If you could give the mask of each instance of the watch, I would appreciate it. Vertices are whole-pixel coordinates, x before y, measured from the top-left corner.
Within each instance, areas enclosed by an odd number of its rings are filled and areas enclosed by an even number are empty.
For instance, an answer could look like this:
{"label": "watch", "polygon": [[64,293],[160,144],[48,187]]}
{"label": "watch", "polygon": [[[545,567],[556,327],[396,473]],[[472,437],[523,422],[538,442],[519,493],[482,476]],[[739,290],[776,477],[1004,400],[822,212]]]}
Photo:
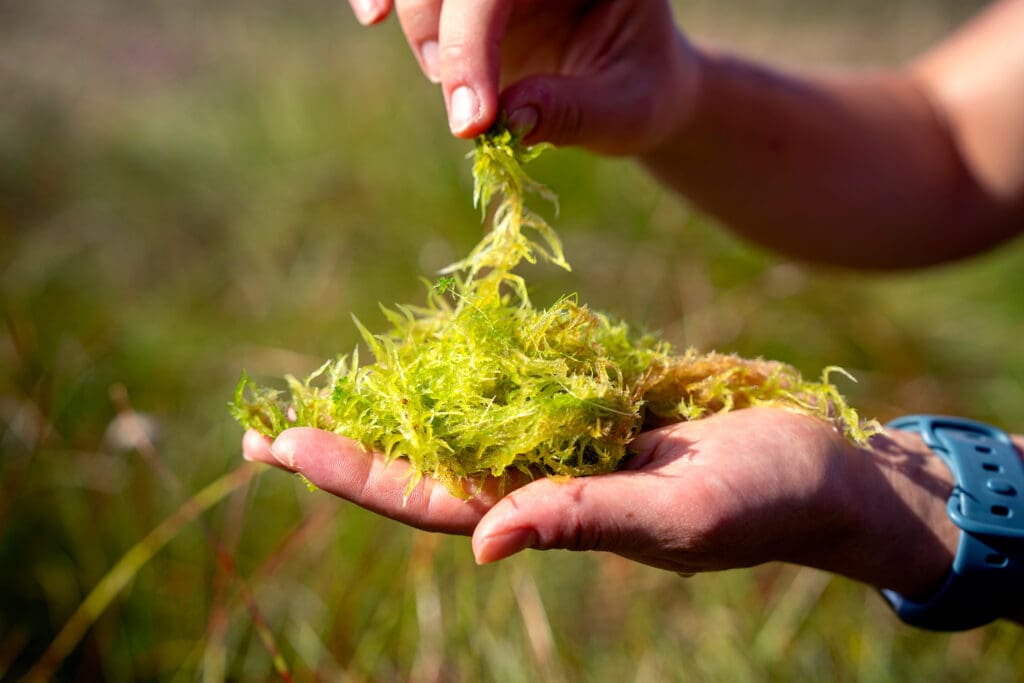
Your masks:
{"label": "watch", "polygon": [[951,572],[937,592],[920,602],[906,598],[891,590],[882,590],[883,596],[903,621],[916,627],[939,631],[967,630],[989,623],[1017,607],[1024,607],[1024,464],[1006,432],[986,424],[960,418],[937,415],[911,415],[891,421],[886,427],[918,433],[924,441],[953,471],[954,486],[947,503],[948,516],[962,530]]}

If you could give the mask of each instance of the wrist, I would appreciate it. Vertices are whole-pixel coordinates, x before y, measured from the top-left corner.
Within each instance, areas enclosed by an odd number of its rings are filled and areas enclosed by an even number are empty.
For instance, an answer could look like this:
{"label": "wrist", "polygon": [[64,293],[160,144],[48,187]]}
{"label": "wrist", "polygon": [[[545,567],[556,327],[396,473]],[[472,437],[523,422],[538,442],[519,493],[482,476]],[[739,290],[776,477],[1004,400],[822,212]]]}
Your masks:
{"label": "wrist", "polygon": [[872,439],[869,448],[858,448],[845,441],[839,444],[839,470],[829,497],[829,505],[841,511],[843,523],[838,526],[839,534],[824,555],[815,565],[879,588],[889,588],[907,596],[926,596],[939,587],[948,573],[955,555],[960,532],[946,514],[946,504],[953,482],[951,472],[915,434],[891,430]]}
{"label": "wrist", "polygon": [[897,418],[888,427],[921,435],[924,442],[951,471],[955,483],[947,504],[947,515],[960,530],[955,558],[940,587],[920,599],[890,589],[881,591],[903,622],[926,629],[944,631],[969,629],[987,624],[1001,617],[1010,617],[1023,606],[1021,584],[1024,579],[1024,511],[1019,494],[1024,487],[1024,466],[1019,452],[1010,437],[998,427],[963,418],[940,415],[916,414]]}
{"label": "wrist", "polygon": [[948,516],[947,503],[954,484],[952,471],[932,451],[917,434],[891,429],[872,440],[868,466],[875,471],[867,476],[878,478],[867,485],[888,487],[885,505],[865,506],[866,530],[873,547],[878,549],[877,577],[870,583],[878,588],[887,588],[909,597],[925,597],[937,590],[948,574],[955,556],[961,531]]}
{"label": "wrist", "polygon": [[[884,542],[874,545],[897,571],[886,579],[881,572],[873,581],[903,621],[914,626],[939,631],[971,629],[1001,617],[1021,622],[1024,610],[1020,591],[1023,527],[1014,515],[1021,512],[1019,493],[1024,477],[1021,461],[1021,441],[989,425],[960,418],[931,415],[909,415],[892,422],[888,434],[872,444],[873,454],[883,459],[875,461],[889,471],[886,477],[906,513],[889,519],[888,529],[884,528],[887,507],[884,503],[864,516],[868,535]],[[903,536],[917,518],[924,526],[913,536]],[[937,569],[942,569],[938,582],[933,578]]]}

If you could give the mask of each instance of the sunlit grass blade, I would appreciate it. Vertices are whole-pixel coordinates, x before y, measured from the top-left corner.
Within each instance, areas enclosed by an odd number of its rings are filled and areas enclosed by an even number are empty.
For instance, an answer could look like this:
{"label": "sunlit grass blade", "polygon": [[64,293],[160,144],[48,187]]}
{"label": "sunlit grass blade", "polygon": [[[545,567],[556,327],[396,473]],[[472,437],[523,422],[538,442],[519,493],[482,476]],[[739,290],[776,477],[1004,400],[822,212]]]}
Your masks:
{"label": "sunlit grass blade", "polygon": [[[275,669],[282,680],[289,681],[291,677],[287,665],[259,607],[248,583],[238,572],[232,555],[217,534],[201,519],[202,528],[208,543],[216,558],[224,576],[236,583],[257,633],[271,657]],[[112,388],[111,395],[121,414],[132,427],[131,442],[136,451],[141,454],[166,487],[179,496],[183,495],[184,487],[175,473],[167,467],[155,445],[139,424],[138,416],[131,404],[127,390],[123,385],[118,384]],[[297,380],[289,376],[287,379],[294,392],[301,387],[308,389],[309,383],[328,370],[332,363],[328,360],[309,376],[304,385],[300,385]],[[305,423],[319,424],[315,413],[308,414],[309,405],[299,406],[303,413],[299,416]],[[242,394],[250,380],[244,377],[235,392],[235,406],[240,404]],[[241,524],[241,514],[236,516],[236,530]]]}
{"label": "sunlit grass blade", "polygon": [[235,491],[244,486],[265,468],[246,463],[209,484],[187,500],[171,515],[125,553],[96,585],[66,622],[57,635],[27,675],[28,681],[48,681],[93,624],[122,590],[129,585],[141,569],[188,524]]}

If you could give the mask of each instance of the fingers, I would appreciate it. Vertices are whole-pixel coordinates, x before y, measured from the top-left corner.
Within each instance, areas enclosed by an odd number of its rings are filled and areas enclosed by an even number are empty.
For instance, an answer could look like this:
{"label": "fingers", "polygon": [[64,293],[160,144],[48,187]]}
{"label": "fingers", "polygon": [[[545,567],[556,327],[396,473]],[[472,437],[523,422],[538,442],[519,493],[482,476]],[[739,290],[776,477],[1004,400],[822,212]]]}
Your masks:
{"label": "fingers", "polygon": [[526,78],[509,86],[502,94],[500,108],[508,114],[510,127],[523,136],[527,143],[549,142],[559,146],[580,145],[598,153],[615,155],[640,153],[660,142],[684,121],[693,105],[691,78],[666,66],[656,69],[632,68],[625,63],[584,75],[539,75]]}
{"label": "fingers", "polygon": [[271,439],[260,434],[253,429],[249,429],[245,433],[242,440],[243,456],[246,460],[268,464],[274,466],[280,467],[280,465],[270,452]]}
{"label": "fingers", "polygon": [[500,71],[500,48],[512,8],[512,0],[445,0],[441,11],[439,29],[439,67],[451,132],[458,137],[470,138],[484,132],[495,120],[498,110],[498,94]]}
{"label": "fingers", "polygon": [[606,550],[628,555],[643,555],[646,549],[659,545],[659,539],[652,537],[662,526],[653,513],[658,509],[657,500],[664,491],[664,482],[647,474],[620,472],[606,475],[566,480],[542,479],[527,485],[503,498],[481,520],[473,535],[473,552],[478,563],[485,564],[507,557],[525,548],[585,550]]}
{"label": "fingers", "polygon": [[[544,141],[562,145],[581,145],[603,154],[640,154],[664,139],[690,111],[696,82],[695,56],[675,27],[669,7],[661,3],[644,3],[639,7],[617,3],[522,3],[515,0],[350,0],[357,17],[366,25],[381,21],[394,8],[409,45],[427,79],[441,84],[451,132],[459,138],[472,138],[486,131],[497,118],[503,73],[506,83],[525,73],[534,74],[510,87],[502,97],[502,107],[509,115],[511,126],[531,143]],[[510,32],[504,54],[509,63],[501,64],[506,33]]]}
{"label": "fingers", "polygon": [[423,72],[431,82],[440,83],[440,70],[438,45],[442,0],[395,0],[396,12],[407,41],[418,61]]}
{"label": "fingers", "polygon": [[669,6],[665,3],[591,3],[587,15],[575,18],[574,30],[564,38],[566,51],[557,57],[552,69],[523,71],[524,77],[505,87],[499,107],[508,114],[510,125],[530,143],[549,142],[560,146],[577,145],[602,154],[641,154],[662,143],[690,120],[694,112],[701,79],[700,54],[677,29]]}
{"label": "fingers", "polygon": [[500,46],[512,7],[512,0],[385,0],[350,0],[353,11],[359,21],[365,25],[372,25],[384,19],[390,11],[392,1],[407,41],[426,77],[433,82],[441,83],[452,133],[460,138],[472,138],[488,129],[497,116],[500,61]]}
{"label": "fingers", "polygon": [[[407,495],[410,472],[409,463],[401,458],[386,464],[383,454],[366,452],[354,441],[326,431],[301,427],[285,430],[268,449],[272,458],[286,469],[303,475],[319,488],[382,515],[424,530],[469,535],[481,517],[497,498],[493,490],[488,489],[467,501],[453,496],[441,485],[426,477]],[[262,458],[257,447],[252,452]]]}
{"label": "fingers", "polygon": [[527,143],[548,142],[561,146],[584,143],[597,151],[601,146],[616,147],[631,128],[615,109],[629,110],[607,94],[615,92],[615,84],[602,77],[533,76],[510,86],[502,96],[501,106],[508,114],[510,127],[522,136]]}
{"label": "fingers", "polygon": [[373,25],[383,20],[391,10],[391,0],[349,0],[350,5],[355,16],[358,21],[365,26]]}
{"label": "fingers", "polygon": [[440,72],[438,64],[438,31],[441,9],[441,0],[349,0],[353,12],[358,21],[365,26],[374,25],[384,20],[391,11],[393,5],[408,43],[422,70],[429,80],[436,83],[440,82]]}

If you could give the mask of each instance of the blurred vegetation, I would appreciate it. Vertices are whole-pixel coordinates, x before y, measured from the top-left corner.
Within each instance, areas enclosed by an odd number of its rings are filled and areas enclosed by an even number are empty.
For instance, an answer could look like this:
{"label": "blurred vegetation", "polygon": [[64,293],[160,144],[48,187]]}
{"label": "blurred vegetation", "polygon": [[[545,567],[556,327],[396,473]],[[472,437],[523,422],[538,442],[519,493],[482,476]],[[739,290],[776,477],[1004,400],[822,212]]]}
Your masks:
{"label": "blurred vegetation", "polygon": [[[278,472],[240,470],[239,430],[224,407],[243,368],[261,379],[304,373],[358,341],[350,313],[377,328],[378,304],[421,300],[420,277],[468,252],[482,229],[472,206],[466,144],[448,136],[438,93],[418,73],[395,23],[360,31],[341,0],[11,2],[0,1],[0,516],[0,676],[20,677],[37,661],[83,600],[128,551],[166,520],[199,513],[183,501],[226,474],[235,492],[140,561],[68,655],[47,660],[61,680],[520,680],[1015,680],[1024,665],[1021,630],[1002,624],[955,636],[917,632],[896,623],[871,589],[817,572],[776,565],[686,580],[601,554],[529,553],[492,567],[476,568],[465,540],[417,533],[319,493]],[[1024,257],[1021,243],[953,267],[884,277],[811,269],[742,244],[654,184],[628,163],[565,150],[538,161],[535,172],[561,196],[560,229],[573,273],[538,267],[527,274],[538,304],[575,290],[583,301],[661,331],[674,343],[781,359],[814,376],[826,364],[842,364],[861,380],[846,391],[865,413],[884,419],[909,411],[951,412],[1024,430],[1024,300],[1018,292]],[[679,4],[691,34],[798,65],[889,64],[922,49],[980,3],[864,0],[827,6],[805,0],[748,0],[734,7],[703,0]]]}

